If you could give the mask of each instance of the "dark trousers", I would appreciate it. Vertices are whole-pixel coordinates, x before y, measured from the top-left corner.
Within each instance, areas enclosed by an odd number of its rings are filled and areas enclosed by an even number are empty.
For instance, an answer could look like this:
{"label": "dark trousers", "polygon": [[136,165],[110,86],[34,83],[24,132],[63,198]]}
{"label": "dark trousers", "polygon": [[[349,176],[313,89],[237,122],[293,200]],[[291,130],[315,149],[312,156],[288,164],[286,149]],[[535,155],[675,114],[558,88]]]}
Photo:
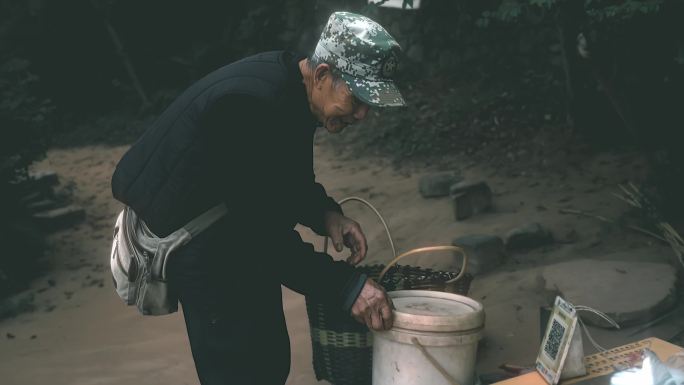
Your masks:
{"label": "dark trousers", "polygon": [[172,289],[176,292],[181,303],[190,344],[199,380],[202,385],[253,384],[265,385],[285,383],[290,369],[290,346],[282,306],[282,296],[280,283],[262,255],[258,254],[258,245],[244,244],[247,240],[239,235],[242,230],[231,229],[226,220],[221,220],[178,250],[169,256],[167,272]]}

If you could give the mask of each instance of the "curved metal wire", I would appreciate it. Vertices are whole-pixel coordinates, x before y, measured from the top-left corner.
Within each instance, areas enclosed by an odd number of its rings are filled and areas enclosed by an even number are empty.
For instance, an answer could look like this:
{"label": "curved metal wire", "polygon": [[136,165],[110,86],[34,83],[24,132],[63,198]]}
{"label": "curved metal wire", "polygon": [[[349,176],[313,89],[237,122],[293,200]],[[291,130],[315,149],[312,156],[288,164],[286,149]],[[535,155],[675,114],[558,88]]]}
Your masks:
{"label": "curved metal wire", "polygon": [[[367,206],[374,212],[381,222],[386,232],[393,254],[393,258],[397,256],[395,247],[390,231],[386,222],[382,216],[379,212],[371,203],[367,201],[362,198],[353,196],[342,199],[337,203],[341,205],[349,201],[357,201]],[[328,246],[328,237],[325,237],[324,246],[324,252],[328,253],[327,252]]]}

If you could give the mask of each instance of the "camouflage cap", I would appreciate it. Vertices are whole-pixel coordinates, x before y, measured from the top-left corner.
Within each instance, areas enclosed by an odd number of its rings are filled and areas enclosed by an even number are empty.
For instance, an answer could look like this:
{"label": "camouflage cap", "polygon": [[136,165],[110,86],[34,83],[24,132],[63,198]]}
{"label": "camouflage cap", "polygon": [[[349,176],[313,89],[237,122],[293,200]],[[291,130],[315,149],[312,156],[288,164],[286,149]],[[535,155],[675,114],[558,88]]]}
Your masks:
{"label": "camouflage cap", "polygon": [[381,26],[374,21],[364,16],[347,12],[335,12],[329,18],[315,49],[313,57],[332,65],[340,72],[343,79],[357,98],[372,106],[384,107],[405,106],[405,101],[392,79],[395,74],[399,55],[401,48],[391,35]]}

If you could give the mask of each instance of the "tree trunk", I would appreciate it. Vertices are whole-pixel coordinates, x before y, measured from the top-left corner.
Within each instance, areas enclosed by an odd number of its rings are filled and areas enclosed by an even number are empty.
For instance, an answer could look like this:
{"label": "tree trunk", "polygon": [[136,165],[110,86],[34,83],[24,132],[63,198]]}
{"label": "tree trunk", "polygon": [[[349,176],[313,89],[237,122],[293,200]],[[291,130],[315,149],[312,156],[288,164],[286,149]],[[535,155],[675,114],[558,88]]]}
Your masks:
{"label": "tree trunk", "polygon": [[106,13],[101,6],[96,0],[90,0],[97,13],[101,15],[104,24],[112,42],[116,49],[117,54],[120,58],[131,81],[142,102],[142,109],[146,109],[150,104],[149,99],[140,82],[133,64],[125,50],[118,34],[107,18]]}

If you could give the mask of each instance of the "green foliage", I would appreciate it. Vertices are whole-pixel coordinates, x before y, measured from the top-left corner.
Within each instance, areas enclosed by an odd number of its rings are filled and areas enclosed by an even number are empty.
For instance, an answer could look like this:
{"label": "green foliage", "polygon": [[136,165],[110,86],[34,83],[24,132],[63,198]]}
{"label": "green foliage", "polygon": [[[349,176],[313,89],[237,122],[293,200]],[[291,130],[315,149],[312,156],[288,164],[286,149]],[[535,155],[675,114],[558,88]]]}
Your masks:
{"label": "green foliage", "polygon": [[0,145],[0,184],[6,185],[25,177],[28,165],[43,154],[47,146],[54,108],[49,99],[38,97],[39,93],[36,88],[39,81],[38,77],[30,70],[30,63],[25,59],[9,57],[0,63],[0,119],[3,140]]}
{"label": "green foliage", "polygon": [[532,20],[538,22],[543,21],[547,13],[551,10],[558,0],[529,0],[525,1],[513,0],[501,0],[496,7],[491,10],[487,10],[483,12],[477,22],[477,25],[484,28],[489,27],[492,22],[496,21],[513,23],[519,21],[524,17],[528,21]]}
{"label": "green foliage", "polygon": [[0,121],[0,176],[0,211],[4,215],[0,227],[0,242],[5,252],[0,254],[0,298],[22,288],[28,279],[36,275],[36,261],[42,254],[44,247],[42,237],[23,210],[21,198],[26,192],[20,182],[27,179],[27,168],[35,160],[43,155],[47,146],[54,107],[48,99],[40,98],[37,88],[40,79],[31,71],[30,61],[14,57],[5,57],[0,63]]}
{"label": "green foliage", "polygon": [[0,299],[12,293],[25,288],[28,281],[39,273],[42,268],[37,261],[42,256],[46,246],[43,237],[44,236],[28,218],[5,218],[0,226],[0,242],[3,246],[3,252],[0,256]]}
{"label": "green foliage", "polygon": [[[501,0],[495,8],[491,10],[484,11],[478,21],[478,26],[487,27],[494,20],[505,22],[518,22],[522,18],[540,20],[539,16],[545,17],[549,13],[555,13],[565,2],[578,0]],[[664,0],[630,0],[618,2],[607,0],[584,0],[584,9],[592,22],[625,22],[641,15],[648,15],[657,13],[662,7]]]}
{"label": "green foliage", "polygon": [[30,38],[31,16],[35,5],[15,0],[4,0],[0,5],[0,10],[6,11],[0,19],[0,131],[0,181],[0,193],[4,199],[0,199],[0,210],[3,214],[16,212],[18,204],[6,198],[13,190],[12,184],[26,177],[28,164],[44,154],[54,116],[54,106],[48,98],[42,96],[40,79],[27,56],[27,45],[23,43]]}
{"label": "green foliage", "polygon": [[617,3],[604,0],[586,0],[585,7],[588,15],[596,22],[608,21],[619,22],[625,22],[641,15],[649,15],[659,12],[663,4],[663,0],[630,0]]}

